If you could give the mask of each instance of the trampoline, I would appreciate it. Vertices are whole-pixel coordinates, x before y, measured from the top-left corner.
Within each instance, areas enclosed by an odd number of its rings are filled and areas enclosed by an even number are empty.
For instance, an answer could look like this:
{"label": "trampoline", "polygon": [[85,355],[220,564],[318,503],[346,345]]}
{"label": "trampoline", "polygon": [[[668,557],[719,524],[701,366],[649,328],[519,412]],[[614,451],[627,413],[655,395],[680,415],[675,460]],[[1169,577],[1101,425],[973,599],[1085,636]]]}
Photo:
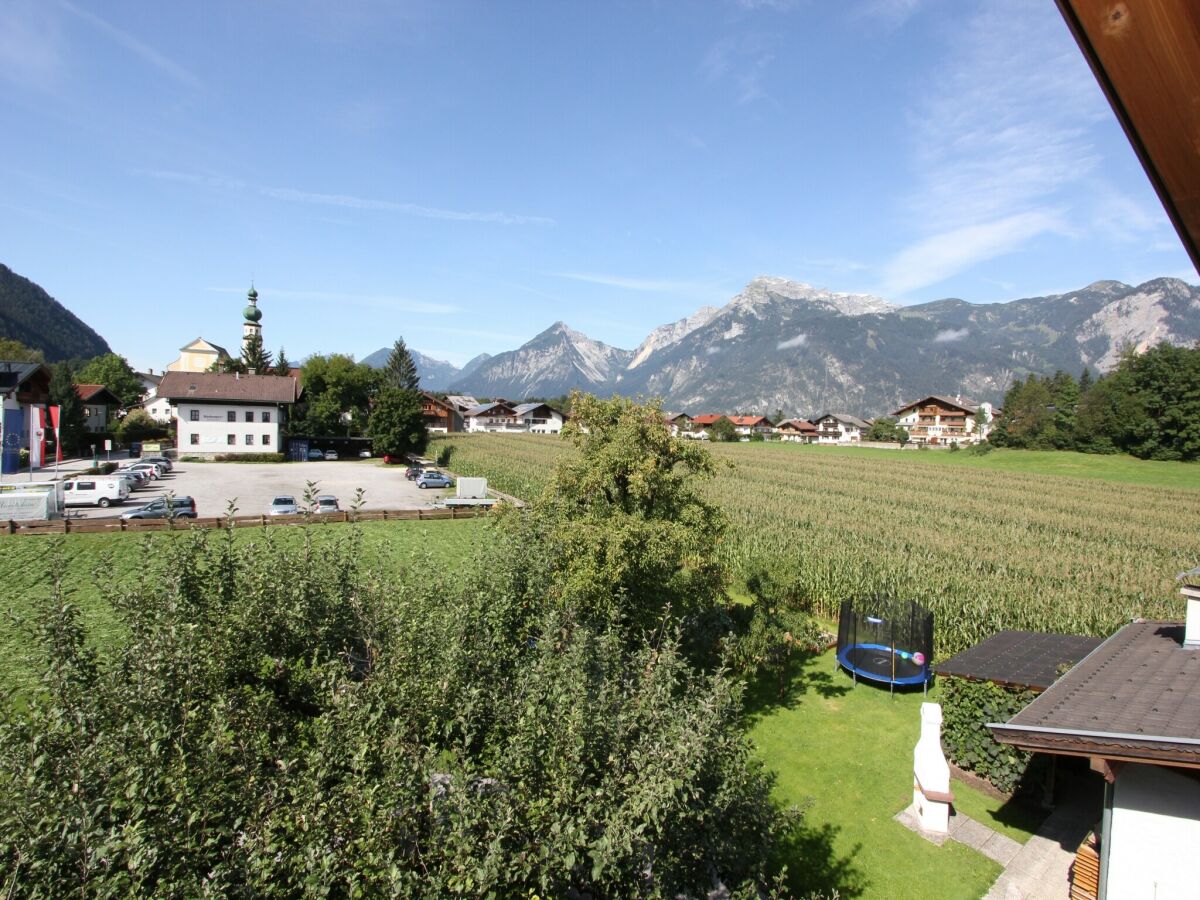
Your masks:
{"label": "trampoline", "polygon": [[876,597],[859,603],[864,608],[856,608],[855,603],[847,599],[841,605],[836,662],[849,671],[856,682],[859,677],[888,685],[893,691],[896,685],[926,687],[932,677],[933,615],[912,601],[901,601]]}

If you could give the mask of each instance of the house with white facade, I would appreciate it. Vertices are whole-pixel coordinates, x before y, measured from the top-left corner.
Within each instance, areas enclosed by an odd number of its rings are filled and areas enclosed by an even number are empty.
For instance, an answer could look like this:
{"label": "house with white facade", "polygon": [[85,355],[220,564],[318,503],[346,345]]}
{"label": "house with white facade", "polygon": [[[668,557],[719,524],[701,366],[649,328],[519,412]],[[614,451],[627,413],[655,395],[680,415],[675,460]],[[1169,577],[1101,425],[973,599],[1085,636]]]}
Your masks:
{"label": "house with white facade", "polygon": [[561,432],[565,417],[562,412],[543,403],[525,403],[514,406],[514,411],[518,419],[529,433],[546,434],[557,434]]}
{"label": "house with white facade", "polygon": [[299,398],[301,390],[297,379],[289,376],[178,372],[167,372],[159,386],[159,396],[170,401],[177,423],[177,447],[180,455],[212,456],[225,454],[286,452],[280,440],[291,408]]}
{"label": "house with white facade", "polygon": [[1087,758],[1091,769],[1103,776],[1103,811],[1098,832],[1098,849],[1080,848],[1077,860],[1086,853],[1099,858],[1099,877],[1077,896],[1095,896],[1103,900],[1193,898],[1200,896],[1200,719],[1200,572],[1200,568],[1180,575],[1188,608],[1184,622],[1135,620],[1120,629],[1006,723],[987,723],[997,741],[1026,751]]}
{"label": "house with white facade", "polygon": [[693,429],[693,420],[691,416],[685,413],[674,414],[664,418],[672,436],[689,436]]}
{"label": "house with white facade", "polygon": [[466,432],[521,432],[526,430],[524,424],[518,417],[514,406],[504,401],[495,401],[476,406],[466,412],[463,416]]}
{"label": "house with white facade", "polygon": [[860,442],[871,426],[868,422],[858,417],[845,413],[826,413],[811,421],[817,430],[817,444],[855,444]]}
{"label": "house with white facade", "polygon": [[[893,413],[898,425],[905,428],[912,443],[936,445],[956,443],[976,443],[986,440],[991,428],[993,409],[989,403],[975,404],[960,398],[952,399],[935,395],[931,395],[901,407]],[[976,428],[976,415],[982,410],[984,419],[981,430]]]}
{"label": "house with white facade", "polygon": [[9,474],[19,471],[20,449],[30,449],[30,439],[38,430],[35,408],[49,406],[51,373],[47,367],[39,363],[12,361],[0,361],[0,445],[2,449],[0,456],[0,473]]}
{"label": "house with white facade", "polygon": [[786,442],[791,442],[808,444],[818,442],[818,430],[813,423],[803,419],[788,419],[776,425],[776,434],[779,440]]}
{"label": "house with white facade", "polygon": [[138,407],[144,411],[157,422],[164,425],[170,425],[173,413],[171,403],[167,398],[158,395],[157,390],[139,404]]}
{"label": "house with white facade", "polygon": [[742,437],[748,437],[756,434],[765,437],[774,433],[775,428],[773,423],[766,416],[748,415],[734,415],[728,417],[736,432]]}

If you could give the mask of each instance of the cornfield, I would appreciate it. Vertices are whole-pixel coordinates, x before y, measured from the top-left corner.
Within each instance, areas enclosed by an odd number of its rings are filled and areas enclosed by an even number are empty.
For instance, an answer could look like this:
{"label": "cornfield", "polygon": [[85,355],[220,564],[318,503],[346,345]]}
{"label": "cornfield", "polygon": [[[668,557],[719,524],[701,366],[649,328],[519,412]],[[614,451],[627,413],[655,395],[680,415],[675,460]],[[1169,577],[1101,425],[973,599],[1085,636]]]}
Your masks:
{"label": "cornfield", "polygon": [[[842,599],[879,592],[917,600],[935,613],[936,653],[942,659],[1001,629],[1106,635],[1134,617],[1178,619],[1183,614],[1173,575],[1200,562],[1200,492],[943,465],[916,465],[898,454],[895,460],[824,453],[790,444],[711,445],[714,455],[733,464],[705,487],[711,499],[725,510],[731,525],[723,550],[736,578],[764,568],[782,576],[817,615],[833,621]],[[458,474],[485,476],[496,489],[525,498],[537,497],[561,454],[574,451],[556,438],[489,434],[447,438],[455,447],[451,465]]]}

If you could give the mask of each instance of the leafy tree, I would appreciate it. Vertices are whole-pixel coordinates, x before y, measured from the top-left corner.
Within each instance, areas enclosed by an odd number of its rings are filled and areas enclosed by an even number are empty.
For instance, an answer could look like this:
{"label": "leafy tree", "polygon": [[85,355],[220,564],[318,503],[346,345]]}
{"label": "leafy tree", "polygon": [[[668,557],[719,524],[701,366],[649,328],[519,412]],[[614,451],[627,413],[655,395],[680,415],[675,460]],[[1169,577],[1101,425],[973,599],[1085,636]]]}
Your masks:
{"label": "leafy tree", "polygon": [[83,404],[76,390],[70,366],[66,363],[57,363],[51,368],[50,397],[51,404],[60,406],[60,425],[59,438],[64,455],[78,452],[82,449],[87,435]]}
{"label": "leafy tree", "polygon": [[1076,413],[1080,397],[1079,385],[1070,374],[1060,370],[1048,382],[1054,409],[1053,430],[1044,442],[1050,444],[1056,449],[1071,449],[1074,445],[1074,437]]}
{"label": "leafy tree", "polygon": [[286,356],[285,349],[281,346],[277,354],[276,354],[273,374],[280,376],[286,376],[290,375],[292,365]]}
{"label": "leafy tree", "polygon": [[710,440],[721,442],[734,442],[738,440],[739,436],[731,420],[724,416],[720,416],[709,428],[709,436]]}
{"label": "leafy tree", "polygon": [[1111,377],[1101,377],[1091,385],[1081,398],[1076,417],[1075,444],[1077,449],[1084,452],[1107,454],[1119,452],[1118,444],[1125,423],[1134,418],[1140,418],[1144,413],[1124,390],[1117,380]]}
{"label": "leafy tree", "polygon": [[1178,347],[1164,341],[1142,353],[1126,352],[1111,375],[1111,391],[1122,398],[1120,408],[1121,419],[1115,426],[1114,443],[1118,448],[1144,459],[1177,460],[1200,460],[1200,347]]}
{"label": "leafy tree", "polygon": [[355,362],[352,357],[340,353],[327,356],[314,355],[303,362],[301,378],[304,388],[304,399],[292,419],[290,429],[291,433],[313,436],[326,436],[362,434],[367,426],[371,403],[379,389],[380,377],[379,371]]}
{"label": "leafy tree", "polygon": [[372,440],[372,451],[378,456],[402,457],[406,452],[420,453],[424,451],[428,439],[420,395],[413,391],[388,386],[381,390],[373,405],[368,424],[368,433]]}
{"label": "leafy tree", "polygon": [[983,438],[988,428],[989,421],[988,414],[983,406],[979,406],[973,416],[973,432],[978,438]]}
{"label": "leafy tree", "polygon": [[612,626],[634,636],[660,627],[664,614],[682,623],[689,642],[703,642],[699,632],[724,601],[727,574],[715,551],[727,524],[722,513],[699,494],[696,481],[714,475],[717,464],[700,444],[671,436],[657,401],[643,406],[619,397],[605,400],[577,393],[572,397],[573,417],[563,428],[563,438],[576,446],[580,453],[561,462],[535,509],[550,542],[544,556],[556,561],[551,597],[580,620]]}
{"label": "leafy tree", "polygon": [[241,357],[222,357],[213,363],[209,370],[210,372],[229,374],[248,374],[249,370],[244,361]]}
{"label": "leafy tree", "polygon": [[1048,382],[1031,374],[1025,381],[1016,380],[1005,396],[1003,411],[991,436],[992,442],[1000,446],[1028,449],[1043,449],[1052,447],[1055,438],[1053,398]]}
{"label": "leafy tree", "polygon": [[158,422],[143,409],[137,408],[129,412],[120,422],[114,431],[114,435],[119,442],[126,444],[135,441],[141,441],[151,438],[163,436],[168,430]]}
{"label": "leafy tree", "polygon": [[244,341],[241,358],[247,372],[253,374],[271,374],[272,359],[271,354],[264,349],[261,332],[255,331],[249,338]]}
{"label": "leafy tree", "polygon": [[897,419],[893,417],[883,416],[874,420],[866,435],[868,441],[906,443],[908,439],[908,434],[905,428],[899,425]]}
{"label": "leafy tree", "polygon": [[[341,538],[317,545],[305,530],[302,550],[273,541],[237,542],[232,533],[194,532],[150,548],[144,563],[156,576],[137,579],[109,596],[126,640],[108,656],[98,655],[80,612],[62,593],[63,562],[31,639],[43,648],[40,686],[23,710],[7,704],[0,717],[0,882],[34,896],[167,896],[703,896],[721,885],[737,898],[760,896],[777,839],[795,817],[775,810],[769,783],[743,734],[738,687],[723,673],[701,674],[687,666],[671,627],[651,641],[628,645],[618,634],[581,623],[543,599],[549,561],[501,528],[478,559],[445,576],[425,571],[406,578],[363,570],[361,538],[352,527]],[[633,506],[660,508],[649,484],[628,490]],[[629,547],[636,558],[656,549]]]}
{"label": "leafy tree", "polygon": [[92,359],[75,373],[75,382],[81,384],[102,384],[120,399],[122,407],[128,408],[138,403],[146,392],[143,384],[125,358],[115,353],[109,353]]}
{"label": "leafy tree", "polygon": [[0,360],[19,362],[31,362],[44,363],[45,359],[42,351],[29,348],[17,340],[0,336]]}
{"label": "leafy tree", "polygon": [[396,341],[382,371],[384,383],[392,387],[413,392],[419,391],[419,379],[415,364],[402,338]]}

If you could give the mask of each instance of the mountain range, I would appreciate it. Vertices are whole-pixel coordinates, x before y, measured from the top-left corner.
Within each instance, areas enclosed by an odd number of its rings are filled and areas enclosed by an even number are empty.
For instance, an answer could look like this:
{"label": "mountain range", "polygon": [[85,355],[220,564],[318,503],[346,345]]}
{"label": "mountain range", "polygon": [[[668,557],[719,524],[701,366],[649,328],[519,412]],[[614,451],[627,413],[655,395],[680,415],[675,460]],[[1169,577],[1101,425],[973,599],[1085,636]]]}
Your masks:
{"label": "mountain range", "polygon": [[633,351],[611,347],[558,322],[515,350],[473,360],[464,370],[414,353],[425,389],[512,399],[559,396],[575,388],[598,393],[657,396],[669,410],[811,415],[832,409],[868,416],[883,414],[921,396],[937,393],[999,403],[1014,379],[1032,373],[1047,375],[1061,369],[1077,376],[1086,366],[1098,373],[1112,368],[1126,345],[1142,349],[1163,340],[1182,345],[1200,340],[1200,289],[1174,278],[1158,278],[1137,286],[1103,280],[1069,293],[985,304],[949,299],[902,307],[870,295],[833,292],[781,278],[764,276],[754,279],[723,308],[703,307],[689,317],[657,328]]}
{"label": "mountain range", "polygon": [[109,345],[99,334],[72,313],[35,283],[0,263],[0,337],[13,339],[32,349],[41,351],[46,361],[51,363],[74,359],[88,359],[111,352]]}

